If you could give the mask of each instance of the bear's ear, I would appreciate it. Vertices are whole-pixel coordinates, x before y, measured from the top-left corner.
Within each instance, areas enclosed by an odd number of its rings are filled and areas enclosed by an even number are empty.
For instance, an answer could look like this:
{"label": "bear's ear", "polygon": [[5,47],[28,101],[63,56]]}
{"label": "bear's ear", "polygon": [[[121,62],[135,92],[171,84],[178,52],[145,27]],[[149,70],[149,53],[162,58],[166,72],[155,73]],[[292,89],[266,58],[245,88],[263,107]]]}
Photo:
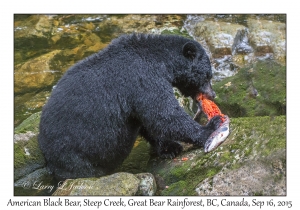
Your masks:
{"label": "bear's ear", "polygon": [[193,43],[189,42],[188,41],[185,45],[184,43],[183,50],[183,55],[187,58],[191,59],[192,61],[196,56],[197,49],[196,47]]}

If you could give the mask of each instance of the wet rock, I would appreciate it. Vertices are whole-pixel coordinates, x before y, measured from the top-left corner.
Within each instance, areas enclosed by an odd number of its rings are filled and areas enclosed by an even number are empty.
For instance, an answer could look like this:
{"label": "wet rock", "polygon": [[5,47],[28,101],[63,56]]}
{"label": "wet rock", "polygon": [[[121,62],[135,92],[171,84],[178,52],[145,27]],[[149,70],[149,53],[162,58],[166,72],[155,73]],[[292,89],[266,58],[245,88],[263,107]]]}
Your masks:
{"label": "wet rock", "polygon": [[249,33],[247,29],[243,30],[238,30],[236,35],[234,39],[234,42],[232,46],[232,53],[233,55],[238,54],[248,54],[253,52],[253,50],[251,46],[250,47],[249,42],[248,33]]}
{"label": "wet rock", "polygon": [[137,193],[134,195],[143,196],[151,196],[155,195],[157,187],[156,188],[156,183],[155,179],[153,175],[149,173],[140,173],[135,175],[140,181],[140,182]]}
{"label": "wet rock", "polygon": [[51,92],[49,91],[42,91],[38,93],[37,93],[32,97],[28,100],[25,99],[24,105],[27,110],[38,110],[42,108],[45,105],[46,101],[51,94]]}
{"label": "wet rock", "polygon": [[142,172],[145,172],[147,169],[147,164],[150,158],[151,148],[144,138],[138,136],[131,151],[129,155],[124,161],[120,167],[116,170],[116,172],[120,172],[124,171],[135,174]]}
{"label": "wet rock", "polygon": [[16,181],[14,184],[15,187],[30,187],[34,185],[34,183],[39,183],[41,182],[46,178],[44,177],[49,176],[49,174],[45,167],[40,169],[36,170],[33,172],[29,174],[23,178]]}
{"label": "wet rock", "polygon": [[43,156],[39,148],[37,140],[38,127],[39,123],[40,116],[41,112],[34,114],[24,121],[19,126],[15,128],[14,141],[14,180],[17,180],[31,173],[36,170],[41,168],[45,166],[45,161]]}
{"label": "wet rock", "polygon": [[[246,41],[242,34],[246,34],[247,30],[245,26],[228,22],[222,22],[210,19],[206,20],[206,16],[202,16],[189,20],[185,21],[185,27],[195,40],[199,41],[205,49],[210,58],[212,62],[212,66],[214,77],[214,81],[218,81],[224,78],[232,76],[237,72],[239,64],[244,65],[244,59],[242,58],[239,63],[235,62],[236,58],[231,57],[237,53],[237,49],[245,48]],[[238,34],[240,38],[236,38]]]}
{"label": "wet rock", "polygon": [[38,92],[34,92],[28,93],[15,95],[14,102],[15,102],[14,111],[15,120],[14,125],[17,126],[24,120],[30,116],[34,113],[41,111],[43,107],[51,93],[50,90],[43,90],[43,91],[36,93]]}
{"label": "wet rock", "polygon": [[[51,40],[53,45],[59,49],[70,49],[75,48],[79,45],[85,44],[85,45],[89,46],[93,44],[93,42],[100,42],[100,39],[96,34],[92,33],[92,30],[88,29],[84,27],[84,29],[81,25],[71,24],[66,24],[62,25],[59,25],[54,27],[52,32],[52,36]],[[90,39],[92,40],[87,40]]]}
{"label": "wet rock", "polygon": [[16,21],[14,25],[14,40],[15,48],[19,49],[24,47],[24,45],[28,45],[33,44],[32,48],[36,48],[49,47],[48,40],[48,38],[52,28],[53,16],[47,15],[30,15],[32,16],[28,16],[25,20],[21,21]]}
{"label": "wet rock", "polygon": [[[38,112],[33,114],[26,119],[19,125],[14,129],[15,136],[14,139],[28,141],[26,140],[30,140],[27,137],[28,135],[22,136],[24,135],[25,132],[31,133],[31,137],[32,136],[38,135],[37,134],[39,130],[39,124],[40,120],[41,112]],[[24,140],[22,137],[23,136]],[[20,135],[21,133],[22,135]]]}
{"label": "wet rock", "polygon": [[185,21],[184,26],[191,36],[202,44],[211,59],[213,72],[214,76],[213,81],[220,81],[225,78],[233,76],[242,68],[259,60],[275,60],[285,65],[286,41],[285,34],[286,30],[285,23],[276,21],[282,21],[282,16],[278,15],[189,15]]}
{"label": "wet rock", "polygon": [[106,47],[108,45],[101,43],[103,42],[96,42],[95,39],[93,43],[88,36],[87,38],[82,40],[85,44],[80,44],[75,47],[76,48],[66,49],[62,50],[60,53],[56,54],[52,60],[50,62],[51,67],[58,70],[63,73],[65,72],[72,66],[77,62],[92,54],[97,52],[102,49]]}
{"label": "wet rock", "polygon": [[31,90],[35,90],[47,87],[53,85],[54,82],[58,80],[60,74],[57,73],[49,64],[55,55],[60,52],[60,50],[56,50],[36,58],[24,63],[15,66],[14,79],[14,93],[23,93],[28,92]]}
{"label": "wet rock", "polygon": [[214,58],[222,57],[225,55],[231,55],[232,53],[232,48],[234,41],[234,39],[239,31],[243,31],[247,28],[246,27],[242,25],[234,24],[227,22],[202,21],[199,21],[194,28],[194,30],[193,34],[196,40],[199,40],[204,39],[207,43],[212,53]]}
{"label": "wet rock", "polygon": [[86,195],[91,196],[130,196],[135,195],[138,189],[140,181],[137,177],[130,173],[126,173],[120,172],[122,173],[116,173],[111,175],[98,178],[84,178],[78,179],[72,180],[74,179],[68,179],[61,185],[59,189],[57,189],[53,195],[57,196],[72,195],[78,195],[82,196]]}
{"label": "wet rock", "polygon": [[52,28],[53,16],[45,15],[32,15],[27,17],[24,21],[21,21],[15,22],[14,28],[15,34],[14,32],[15,38],[16,39],[17,39],[21,37],[32,37],[30,36],[39,37],[47,37]]}
{"label": "wet rock", "polygon": [[281,22],[277,22],[269,20],[255,19],[247,19],[250,35],[249,33],[249,37],[251,44],[255,50],[255,54],[259,57],[263,57],[269,54],[273,54],[274,58],[284,64],[285,64],[286,52],[286,24]]}
{"label": "wet rock", "polygon": [[[14,143],[14,180],[17,180],[40,168],[44,167],[45,163],[44,157],[39,149],[37,141],[36,135],[34,135],[26,133],[24,139],[25,140],[19,140]],[[17,135],[19,134],[14,134]],[[19,136],[20,138],[20,133]]]}
{"label": "wet rock", "polygon": [[52,28],[53,16],[47,15],[29,15],[31,16],[24,17],[23,21],[16,21],[14,25],[14,35],[15,63],[23,62],[29,58],[32,58],[47,52],[49,52],[49,46],[50,48],[49,41],[49,36],[51,32]]}

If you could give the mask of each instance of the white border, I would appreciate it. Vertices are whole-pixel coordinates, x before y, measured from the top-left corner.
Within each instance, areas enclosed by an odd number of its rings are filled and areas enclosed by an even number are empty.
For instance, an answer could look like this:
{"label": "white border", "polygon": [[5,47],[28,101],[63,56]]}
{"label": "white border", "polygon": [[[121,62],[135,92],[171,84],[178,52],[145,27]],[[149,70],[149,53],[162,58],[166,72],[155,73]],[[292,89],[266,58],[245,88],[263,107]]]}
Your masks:
{"label": "white border", "polygon": [[[293,201],[293,209],[300,209],[299,200],[299,184],[298,177],[300,173],[298,159],[299,149],[299,119],[298,115],[299,111],[299,82],[298,72],[300,72],[299,63],[299,40],[300,36],[299,31],[299,6],[293,1],[257,0],[245,1],[240,0],[228,1],[221,0],[201,1],[200,0],[194,1],[189,0],[181,1],[164,1],[160,0],[142,1],[131,1],[127,0],[121,1],[64,1],[60,0],[44,1],[34,1],[30,0],[24,1],[18,0],[1,3],[1,16],[0,21],[1,30],[0,34],[1,50],[0,89],[2,98],[0,111],[1,149],[1,182],[0,209],[7,209],[7,204],[9,199],[18,200],[24,200],[28,199],[41,200],[46,197],[13,197],[13,105],[13,15],[16,13],[44,13],[48,14],[67,13],[101,13],[106,14],[111,13],[116,14],[123,13],[127,14],[134,13],[139,14],[144,13],[148,14],[167,13],[174,14],[179,13],[184,14],[209,13],[213,14],[218,13],[246,13],[250,14],[257,13],[287,13],[287,122],[287,196],[281,197],[253,197],[266,201],[271,199]],[[227,199],[240,200],[241,197],[226,197]],[[85,198],[79,197],[72,197],[72,200],[82,200]],[[224,207],[216,209],[232,209],[232,207]],[[265,207],[261,209],[275,209]],[[164,199],[159,197],[155,197],[155,199]],[[131,207],[131,209],[136,209],[139,207]],[[223,197],[217,197],[220,201]],[[204,200],[210,197],[203,197]],[[149,209],[152,207],[142,207]],[[179,206],[175,209],[181,209]],[[123,199],[130,199],[126,197]]]}

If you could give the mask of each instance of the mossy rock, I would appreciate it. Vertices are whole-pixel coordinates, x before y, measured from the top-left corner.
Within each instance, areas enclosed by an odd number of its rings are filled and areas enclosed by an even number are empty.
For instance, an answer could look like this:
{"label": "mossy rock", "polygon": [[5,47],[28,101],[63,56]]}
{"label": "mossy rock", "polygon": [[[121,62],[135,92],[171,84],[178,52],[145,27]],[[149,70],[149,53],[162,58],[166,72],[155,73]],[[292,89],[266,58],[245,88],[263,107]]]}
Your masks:
{"label": "mossy rock", "polygon": [[27,175],[37,169],[44,167],[45,163],[45,161],[43,155],[40,150],[38,144],[37,137],[36,135],[32,137],[27,141],[21,140],[14,143],[14,180],[16,180],[23,177],[23,176]]}
{"label": "mossy rock", "polygon": [[[202,148],[190,150],[182,154],[178,157],[172,160],[164,160],[157,158],[150,160],[148,167],[149,172],[163,179],[166,187],[160,191],[160,195],[196,195],[195,187],[204,180],[212,177],[224,170],[233,171],[238,169],[245,165],[245,163],[250,163],[257,160],[267,167],[271,168],[272,162],[266,161],[278,153],[285,154],[286,144],[286,116],[266,117],[231,118],[230,127],[230,134],[226,141],[215,150],[209,153],[204,153]],[[284,162],[285,158],[283,154],[280,161]],[[270,172],[270,177],[273,177]],[[281,180],[285,177],[281,177]]]}
{"label": "mossy rock", "polygon": [[138,190],[138,188],[140,181],[137,177],[132,174],[128,173],[116,173],[111,175],[98,178],[86,178],[72,179],[68,179],[61,185],[59,189],[57,189],[53,195],[59,196],[66,195],[77,195],[84,196],[82,195],[95,196],[99,195],[110,196],[130,196],[134,195]]}
{"label": "mossy rock", "polygon": [[187,31],[184,29],[181,30],[177,29],[166,29],[162,31],[161,34],[166,35],[177,35],[182,36],[189,39],[193,39],[193,37],[189,35]]}
{"label": "mossy rock", "polygon": [[45,165],[45,161],[43,155],[40,150],[37,139],[38,132],[41,112],[33,114],[25,120],[17,127],[15,128],[14,141],[15,139],[14,146],[14,179],[16,180],[32,172],[37,169],[41,168]]}
{"label": "mossy rock", "polygon": [[145,139],[139,136],[136,140],[134,146],[129,155],[124,161],[122,164],[116,171],[117,172],[125,171],[130,173],[137,174],[135,173],[147,172],[147,164],[150,158],[151,147],[150,146],[146,141]]}
{"label": "mossy rock", "polygon": [[230,117],[240,117],[263,116],[271,116],[286,115],[286,67],[271,61],[260,61],[250,66],[243,68],[235,75],[214,84],[213,88],[217,94],[217,96],[215,100],[222,112],[227,114]]}
{"label": "mossy rock", "polygon": [[26,119],[18,126],[14,129],[14,133],[17,134],[22,133],[26,133],[27,131],[31,131],[35,133],[38,133],[39,129],[39,125],[41,114],[41,112],[38,112],[33,114]]}

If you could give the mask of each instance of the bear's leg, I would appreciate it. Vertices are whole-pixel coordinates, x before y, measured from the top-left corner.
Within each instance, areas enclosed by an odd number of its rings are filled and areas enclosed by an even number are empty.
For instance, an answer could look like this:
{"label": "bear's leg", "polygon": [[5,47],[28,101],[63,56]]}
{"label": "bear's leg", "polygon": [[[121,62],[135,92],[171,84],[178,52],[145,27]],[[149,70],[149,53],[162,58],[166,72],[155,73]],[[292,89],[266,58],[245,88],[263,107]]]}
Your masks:
{"label": "bear's leg", "polygon": [[[148,135],[148,141],[154,142],[158,152],[163,155],[166,152],[172,156],[180,151],[180,147],[176,145],[178,141],[189,143],[196,145],[204,146],[208,138],[220,125],[222,121],[220,116],[216,116],[209,121],[206,126],[202,126],[190,117],[179,104],[174,96],[173,89],[168,90],[168,87],[164,87],[163,85],[156,85],[150,93],[144,94],[139,98],[144,98],[136,106],[139,117],[144,128],[150,135]],[[156,105],[149,107],[149,102],[150,102]],[[159,94],[163,92],[163,97]],[[176,142],[174,143],[167,143],[169,142]]]}
{"label": "bear's leg", "polygon": [[113,171],[106,167],[102,167],[102,166],[96,164],[92,164],[90,161],[85,158],[83,158],[79,157],[79,155],[72,153],[65,153],[62,158],[59,162],[51,161],[47,161],[47,167],[52,174],[59,180],[71,179],[89,177],[99,177],[107,174],[111,172],[111,171]]}
{"label": "bear's leg", "polygon": [[144,127],[142,127],[140,131],[140,135],[144,137],[146,141],[148,141],[154,148],[156,153],[162,158],[168,158],[172,159],[173,158],[180,154],[183,150],[183,149],[182,145],[178,142],[174,141],[165,141],[157,139],[156,139],[150,135]]}
{"label": "bear's leg", "polygon": [[158,140],[157,142],[156,151],[158,155],[162,158],[168,159],[166,158],[172,159],[176,157],[178,155],[183,151],[183,148],[181,144],[175,141],[162,141]]}

